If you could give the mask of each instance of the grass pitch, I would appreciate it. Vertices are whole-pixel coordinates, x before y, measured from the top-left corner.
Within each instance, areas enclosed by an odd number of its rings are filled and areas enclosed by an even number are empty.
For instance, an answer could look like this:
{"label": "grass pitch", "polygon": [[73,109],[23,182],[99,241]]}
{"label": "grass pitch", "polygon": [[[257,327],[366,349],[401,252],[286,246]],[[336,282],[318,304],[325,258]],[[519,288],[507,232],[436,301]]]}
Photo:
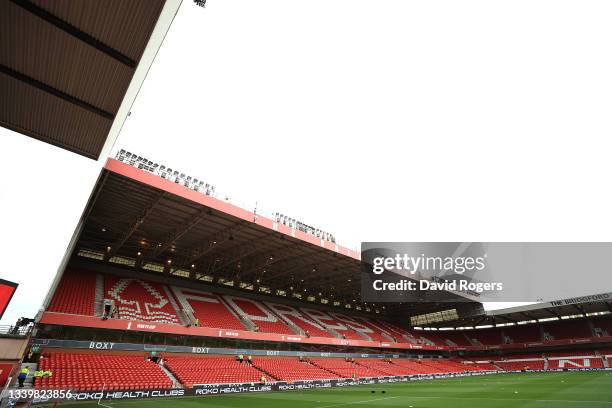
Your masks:
{"label": "grass pitch", "polygon": [[[110,407],[143,408],[166,408],[170,407],[187,408],[195,407],[218,408],[236,407],[253,408],[334,408],[338,407],[377,408],[499,408],[514,407],[537,408],[597,408],[612,407],[612,372],[564,372],[562,373],[540,373],[506,374],[450,379],[442,379],[383,385],[294,391],[164,399],[136,400],[109,402],[102,402]],[[76,408],[94,407],[101,408],[95,403],[65,403],[60,406],[72,406]]]}

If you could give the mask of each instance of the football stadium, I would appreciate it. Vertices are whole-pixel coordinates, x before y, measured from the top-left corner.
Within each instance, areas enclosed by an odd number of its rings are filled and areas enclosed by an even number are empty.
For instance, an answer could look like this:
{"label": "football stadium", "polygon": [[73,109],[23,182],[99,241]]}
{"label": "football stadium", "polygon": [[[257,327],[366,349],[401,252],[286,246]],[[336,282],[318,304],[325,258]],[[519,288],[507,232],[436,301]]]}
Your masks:
{"label": "football stadium", "polygon": [[[303,222],[298,216],[243,207],[223,194],[203,175],[185,173],[178,165],[123,148],[109,155],[181,1],[141,0],[68,1],[0,0],[0,39],[3,48],[0,63],[0,124],[8,129],[101,163],[97,178],[47,294],[38,313],[0,327],[0,365],[1,407],[26,406],[51,407],[283,407],[306,408],[366,407],[531,407],[612,407],[612,296],[607,269],[599,279],[583,279],[591,285],[584,295],[516,299],[524,304],[490,309],[482,288],[514,290],[513,280],[500,278],[494,271],[509,268],[556,271],[560,285],[566,277],[556,261],[546,258],[543,270],[538,256],[552,248],[574,273],[573,259],[610,254],[610,246],[587,243],[577,247],[529,245],[510,246],[510,261],[503,245],[447,243],[419,245],[400,273],[386,260],[401,252],[392,245],[345,246],[325,226]],[[19,293],[19,282],[0,279],[0,316]],[[398,295],[418,280],[421,285],[417,295]],[[96,71],[97,81],[88,80],[85,71]],[[182,6],[205,6],[204,0]]]}

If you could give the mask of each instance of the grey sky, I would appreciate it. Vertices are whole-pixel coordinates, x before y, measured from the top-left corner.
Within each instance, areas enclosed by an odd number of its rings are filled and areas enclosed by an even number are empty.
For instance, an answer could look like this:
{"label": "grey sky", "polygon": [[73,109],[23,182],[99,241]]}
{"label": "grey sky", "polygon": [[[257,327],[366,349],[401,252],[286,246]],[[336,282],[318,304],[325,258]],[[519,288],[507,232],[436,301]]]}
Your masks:
{"label": "grey sky", "polygon": [[[339,241],[355,247],[362,241],[541,241],[610,240],[612,202],[609,191],[612,75],[612,54],[605,52],[612,34],[610,2],[530,1],[467,1],[343,0],[283,1],[210,0],[204,10],[185,0],[147,77],[114,149],[124,148],[212,182],[236,200],[292,215],[335,234]],[[22,315],[34,315],[58,266],[102,163],[95,162],[0,128],[0,149],[4,154],[0,184],[0,245],[3,255],[0,277],[22,283],[1,324],[9,324]]]}

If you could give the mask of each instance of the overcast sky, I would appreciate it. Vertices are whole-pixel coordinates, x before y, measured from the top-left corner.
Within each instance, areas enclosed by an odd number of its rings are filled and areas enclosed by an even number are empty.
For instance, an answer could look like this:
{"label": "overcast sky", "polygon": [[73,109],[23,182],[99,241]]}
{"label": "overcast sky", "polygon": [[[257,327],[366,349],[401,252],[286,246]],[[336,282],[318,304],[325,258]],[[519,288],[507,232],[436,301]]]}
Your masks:
{"label": "overcast sky", "polygon": [[[123,148],[211,182],[233,199],[271,211],[279,211],[334,233],[340,242],[356,248],[361,241],[610,241],[612,228],[610,187],[612,116],[612,55],[609,51],[611,3],[607,1],[535,1],[277,0],[209,0],[205,10],[185,0],[154,62],[114,149]],[[1,277],[21,285],[1,324],[10,324],[21,315],[34,316],[52,280],[102,164],[1,128],[0,226]]]}

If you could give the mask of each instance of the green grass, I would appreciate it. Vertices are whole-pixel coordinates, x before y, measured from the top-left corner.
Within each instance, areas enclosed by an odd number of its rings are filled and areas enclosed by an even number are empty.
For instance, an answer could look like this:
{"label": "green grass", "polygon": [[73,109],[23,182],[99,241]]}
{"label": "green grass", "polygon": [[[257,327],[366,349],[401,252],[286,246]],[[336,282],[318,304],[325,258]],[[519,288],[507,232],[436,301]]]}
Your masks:
{"label": "green grass", "polygon": [[[140,408],[166,408],[170,407],[187,408],[195,407],[218,408],[236,407],[253,408],[337,408],[354,406],[360,408],[444,408],[499,408],[514,407],[537,408],[567,408],[572,407],[587,408],[612,407],[612,372],[566,372],[562,373],[542,373],[506,374],[450,379],[443,379],[371,386],[359,386],[340,388],[246,394],[240,394],[200,397],[188,397],[172,399],[158,399],[102,402],[113,407]],[[98,407],[96,403],[65,403],[61,406],[74,406],[79,408]]]}

